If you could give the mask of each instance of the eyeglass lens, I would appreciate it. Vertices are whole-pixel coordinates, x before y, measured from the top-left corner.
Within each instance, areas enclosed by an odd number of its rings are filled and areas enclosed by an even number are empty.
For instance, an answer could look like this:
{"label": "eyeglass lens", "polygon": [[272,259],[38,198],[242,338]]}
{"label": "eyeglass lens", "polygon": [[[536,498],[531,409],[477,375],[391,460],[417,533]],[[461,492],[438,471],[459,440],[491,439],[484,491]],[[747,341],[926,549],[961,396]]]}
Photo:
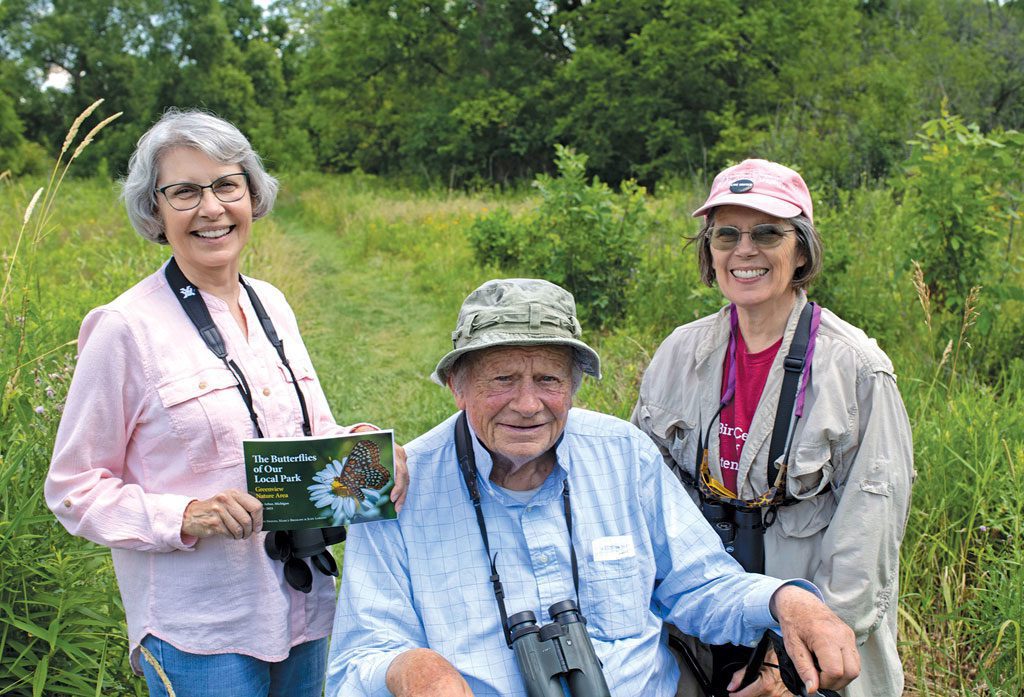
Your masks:
{"label": "eyeglass lens", "polygon": [[769,223],[754,226],[749,232],[740,230],[733,226],[720,226],[712,229],[710,238],[711,246],[720,250],[728,250],[737,246],[743,234],[749,234],[752,242],[760,248],[771,248],[779,245],[792,229]]}
{"label": "eyeglass lens", "polygon": [[210,189],[214,196],[222,202],[228,203],[240,200],[245,195],[247,188],[247,175],[243,173],[234,173],[219,178],[207,186],[187,182],[168,185],[159,189],[169,203],[174,209],[182,211],[194,209],[200,204],[204,189]]}

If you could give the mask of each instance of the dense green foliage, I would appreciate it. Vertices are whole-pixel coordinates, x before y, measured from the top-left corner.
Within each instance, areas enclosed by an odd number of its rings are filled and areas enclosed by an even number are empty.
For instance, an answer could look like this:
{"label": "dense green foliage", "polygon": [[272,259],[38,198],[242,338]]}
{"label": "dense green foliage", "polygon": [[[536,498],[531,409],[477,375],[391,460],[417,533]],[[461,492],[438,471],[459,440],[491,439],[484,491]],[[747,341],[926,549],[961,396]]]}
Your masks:
{"label": "dense green foliage", "polygon": [[544,277],[573,291],[582,323],[595,328],[615,324],[625,313],[642,241],[648,232],[650,217],[646,209],[645,190],[630,180],[623,182],[618,196],[596,178],[589,185],[586,180],[586,157],[559,146],[555,163],[560,176],[539,175],[533,183],[541,196],[536,211],[514,217],[504,208],[477,220],[469,232],[477,262],[482,266],[492,265],[505,276]]}
{"label": "dense green foliage", "polygon": [[[752,155],[794,163],[813,181],[847,188],[891,174],[907,155],[907,139],[947,101],[950,110],[987,131],[1024,126],[1024,3],[987,0],[713,0],[554,0],[547,2],[464,0],[443,3],[414,0],[276,0],[265,10],[250,0],[5,0],[0,6],[0,172],[40,172],[63,138],[67,117],[101,96],[125,115],[80,163],[79,173],[122,173],[136,137],[169,105],[213,109],[242,127],[275,169],[359,170],[458,187],[522,181],[553,168],[554,145],[563,144],[589,156],[590,172],[613,184],[633,177],[650,188]],[[66,87],[40,89],[51,75],[67,80]]]}

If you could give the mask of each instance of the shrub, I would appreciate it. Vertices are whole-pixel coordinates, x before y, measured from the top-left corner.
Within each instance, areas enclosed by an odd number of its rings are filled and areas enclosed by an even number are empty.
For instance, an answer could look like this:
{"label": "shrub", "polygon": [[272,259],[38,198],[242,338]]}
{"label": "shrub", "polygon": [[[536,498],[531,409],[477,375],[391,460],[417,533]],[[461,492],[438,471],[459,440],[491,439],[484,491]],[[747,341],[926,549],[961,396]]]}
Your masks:
{"label": "shrub", "polygon": [[507,208],[500,208],[489,215],[485,215],[474,221],[468,233],[469,240],[476,259],[482,265],[495,267],[499,269],[511,270],[517,267],[522,256],[522,243],[525,237],[520,224]]}
{"label": "shrub", "polygon": [[1020,166],[1024,151],[1024,141],[1017,132],[983,134],[976,124],[965,124],[962,117],[950,114],[944,105],[940,117],[925,123],[912,144],[914,148],[898,186],[906,196],[905,202],[917,216],[918,226],[913,232],[915,244],[911,251],[924,268],[933,300],[940,306],[958,312],[967,293],[982,272],[987,272],[991,264],[1002,265],[995,255],[997,242],[1005,239],[1001,228],[1009,221],[1019,217],[1021,194]]}
{"label": "shrub", "polygon": [[955,325],[961,321],[974,286],[984,286],[980,301],[977,352],[973,362],[983,371],[995,374],[1008,358],[1024,356],[1019,337],[1021,311],[1024,301],[1019,285],[1021,256],[1017,232],[1024,202],[1024,182],[1020,173],[1024,156],[1024,134],[1012,131],[983,134],[978,126],[949,113],[944,105],[940,117],[924,124],[913,144],[914,150],[897,185],[904,195],[904,206],[914,223],[911,234],[910,258],[903,262],[908,269],[912,259],[920,263],[938,322]]}
{"label": "shrub", "polygon": [[587,157],[563,146],[556,146],[556,160],[559,176],[540,175],[533,181],[542,198],[536,210],[520,216],[501,210],[477,220],[470,231],[470,238],[478,264],[497,266],[502,272],[545,278],[570,290],[576,298],[581,323],[592,328],[612,325],[623,317],[639,259],[639,247],[651,224],[646,205],[646,190],[632,181],[623,182],[618,195],[596,177],[588,184],[585,172]]}

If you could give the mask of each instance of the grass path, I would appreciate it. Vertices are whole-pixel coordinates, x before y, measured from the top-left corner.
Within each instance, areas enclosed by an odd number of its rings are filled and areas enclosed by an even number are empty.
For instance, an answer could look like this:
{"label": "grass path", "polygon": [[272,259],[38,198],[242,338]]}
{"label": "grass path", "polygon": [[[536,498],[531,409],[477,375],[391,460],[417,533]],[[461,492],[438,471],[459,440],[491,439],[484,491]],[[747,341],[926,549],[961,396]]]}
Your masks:
{"label": "grass path", "polygon": [[[318,186],[303,185],[301,197],[284,197],[274,216],[292,251],[285,281],[280,279],[297,314],[304,338],[337,419],[343,424],[364,420],[395,429],[398,440],[404,442],[432,427],[454,409],[449,394],[429,380],[430,371],[450,345],[449,339],[461,299],[485,278],[474,265],[460,225],[468,223],[470,210],[482,208],[481,202],[460,197],[445,204],[394,194],[382,202],[380,193],[340,190],[336,181],[321,181]],[[313,203],[333,202],[321,211]],[[376,199],[376,206],[366,205],[368,195]]]}

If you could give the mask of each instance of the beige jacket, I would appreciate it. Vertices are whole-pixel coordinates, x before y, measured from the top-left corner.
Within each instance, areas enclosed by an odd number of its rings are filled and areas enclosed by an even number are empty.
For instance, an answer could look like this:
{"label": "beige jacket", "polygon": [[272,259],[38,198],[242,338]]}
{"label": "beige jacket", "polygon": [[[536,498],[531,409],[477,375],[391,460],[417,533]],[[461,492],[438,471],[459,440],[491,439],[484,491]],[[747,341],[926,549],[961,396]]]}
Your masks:
{"label": "beige jacket", "polygon": [[[889,358],[864,333],[823,308],[803,415],[797,426],[787,478],[788,493],[801,502],[778,509],[778,518],[765,534],[766,574],[780,578],[804,577],[817,585],[829,606],[855,630],[861,653],[862,673],[843,693],[848,697],[893,697],[903,694],[903,672],[897,652],[896,623],[898,592],[899,547],[905,528],[913,479],[911,431]],[[673,471],[694,474],[699,429],[707,429],[718,408],[730,325],[727,307],[719,312],[676,329],[659,348],[645,374],[631,420],[653,438]],[[737,481],[740,498],[751,499],[767,490],[767,459],[786,357],[806,295],[801,292],[788,322],[783,341],[768,378],[740,460]],[[717,428],[713,426],[709,450],[709,467],[720,481]]]}

